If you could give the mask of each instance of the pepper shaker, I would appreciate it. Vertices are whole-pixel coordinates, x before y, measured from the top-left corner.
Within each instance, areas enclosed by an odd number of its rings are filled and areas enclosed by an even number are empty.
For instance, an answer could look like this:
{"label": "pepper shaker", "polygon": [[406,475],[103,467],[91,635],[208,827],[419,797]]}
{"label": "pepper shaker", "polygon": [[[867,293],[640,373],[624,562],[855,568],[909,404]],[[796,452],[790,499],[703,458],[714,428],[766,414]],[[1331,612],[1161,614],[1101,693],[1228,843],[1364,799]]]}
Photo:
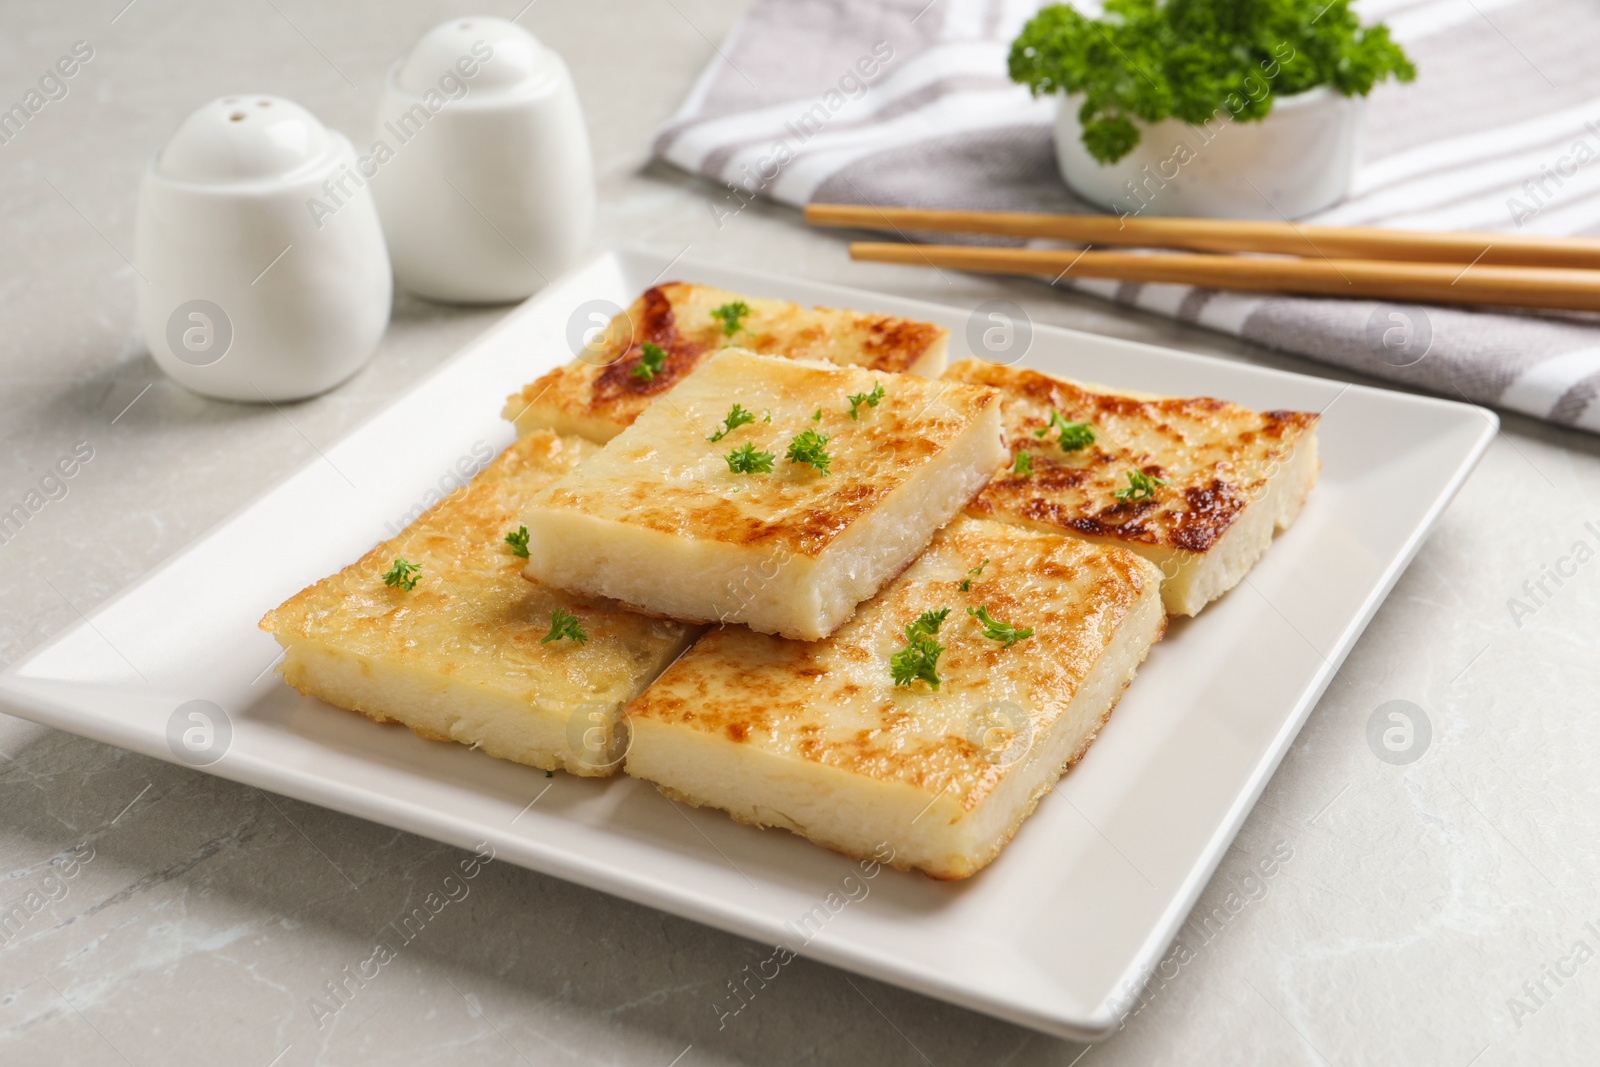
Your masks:
{"label": "pepper shaker", "polygon": [[419,295],[444,302],[493,303],[523,299],[571,264],[587,240],[595,210],[595,183],[587,133],[571,76],[563,60],[526,30],[500,17],[474,16],[447,21],[427,33],[388,73],[368,166],[399,284]]}

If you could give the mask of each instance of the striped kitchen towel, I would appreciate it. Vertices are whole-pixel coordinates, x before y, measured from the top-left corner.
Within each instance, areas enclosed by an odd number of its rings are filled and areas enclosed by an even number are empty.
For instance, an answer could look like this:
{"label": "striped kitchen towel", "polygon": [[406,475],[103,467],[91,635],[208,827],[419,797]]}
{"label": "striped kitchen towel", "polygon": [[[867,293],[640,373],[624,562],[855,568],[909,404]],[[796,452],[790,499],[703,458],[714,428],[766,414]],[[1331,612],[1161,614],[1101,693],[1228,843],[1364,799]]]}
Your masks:
{"label": "striped kitchen towel", "polygon": [[[1008,45],[1039,5],[1037,0],[758,0],[732,31],[678,112],[655,136],[654,154],[716,183],[709,205],[720,225],[728,225],[756,195],[798,206],[813,201],[995,210],[1084,211],[1058,177],[1051,144],[1055,100],[1033,98],[1005,75]],[[1576,235],[1600,231],[1600,63],[1600,12],[1587,0],[1376,0],[1358,7],[1365,20],[1384,19],[1419,68],[1415,84],[1379,86],[1369,101],[1364,162],[1351,197],[1308,222]],[[1060,284],[1363,373],[1597,432],[1600,428],[1600,315],[1493,312],[1365,301],[1222,293],[1183,286],[1080,280]]]}

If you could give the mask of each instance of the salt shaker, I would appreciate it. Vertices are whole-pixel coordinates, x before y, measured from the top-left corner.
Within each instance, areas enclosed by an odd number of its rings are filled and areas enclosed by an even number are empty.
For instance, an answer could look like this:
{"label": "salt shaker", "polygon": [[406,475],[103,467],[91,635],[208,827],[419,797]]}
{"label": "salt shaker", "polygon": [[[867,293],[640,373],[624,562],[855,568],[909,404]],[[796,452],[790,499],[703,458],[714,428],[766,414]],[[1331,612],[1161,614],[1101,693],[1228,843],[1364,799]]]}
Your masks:
{"label": "salt shaker", "polygon": [[520,26],[499,17],[474,16],[450,20],[429,31],[388,73],[371,152],[372,183],[399,283],[419,295],[444,302],[491,303],[523,299],[572,263],[588,237],[595,209],[595,183],[586,128],[570,74],[563,60]]}
{"label": "salt shaker", "polygon": [[328,129],[303,107],[277,96],[244,94],[216,99],[193,112],[149,165],[140,188],[136,221],[140,319],[152,357],[165,372],[193,391],[218,398],[257,402],[299,399],[321,393],[351,376],[366,363],[384,332],[391,311],[392,275],[375,204],[360,175],[350,140]]}

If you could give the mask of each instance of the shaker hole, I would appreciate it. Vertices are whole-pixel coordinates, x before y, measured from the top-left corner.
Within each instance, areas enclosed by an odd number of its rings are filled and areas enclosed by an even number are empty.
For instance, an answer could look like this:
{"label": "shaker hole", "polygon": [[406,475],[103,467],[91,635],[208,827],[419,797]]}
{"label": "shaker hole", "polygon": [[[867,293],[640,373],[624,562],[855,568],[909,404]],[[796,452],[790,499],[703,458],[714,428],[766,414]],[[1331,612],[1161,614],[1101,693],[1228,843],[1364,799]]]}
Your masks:
{"label": "shaker hole", "polygon": [[261,100],[257,102],[257,106],[263,108],[271,106],[271,101],[267,100]]}
{"label": "shaker hole", "polygon": [[234,122],[243,121],[247,116],[242,112],[235,112],[230,115],[230,120]]}

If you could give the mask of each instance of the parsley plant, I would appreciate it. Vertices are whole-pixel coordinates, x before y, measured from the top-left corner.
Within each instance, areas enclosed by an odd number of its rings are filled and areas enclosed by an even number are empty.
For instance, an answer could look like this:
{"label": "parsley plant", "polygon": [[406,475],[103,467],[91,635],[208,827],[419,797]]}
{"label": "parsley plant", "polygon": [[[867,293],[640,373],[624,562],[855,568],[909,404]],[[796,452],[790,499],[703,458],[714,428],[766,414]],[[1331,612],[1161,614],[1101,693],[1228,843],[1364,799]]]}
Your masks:
{"label": "parsley plant", "polygon": [[1237,121],[1259,121],[1272,111],[1274,99],[1328,85],[1344,96],[1365,95],[1390,76],[1403,83],[1415,79],[1416,69],[1382,23],[1363,27],[1349,0],[1105,0],[1103,17],[1092,18],[1063,3],[1046,7],[1030,20],[1012,45],[1008,63],[1009,75],[1037,95],[1056,93],[1083,98],[1078,112],[1085,149],[1101,163],[1112,163],[1127,155],[1141,140],[1140,126],[1173,117],[1192,125],[1205,125],[1223,108]]}

